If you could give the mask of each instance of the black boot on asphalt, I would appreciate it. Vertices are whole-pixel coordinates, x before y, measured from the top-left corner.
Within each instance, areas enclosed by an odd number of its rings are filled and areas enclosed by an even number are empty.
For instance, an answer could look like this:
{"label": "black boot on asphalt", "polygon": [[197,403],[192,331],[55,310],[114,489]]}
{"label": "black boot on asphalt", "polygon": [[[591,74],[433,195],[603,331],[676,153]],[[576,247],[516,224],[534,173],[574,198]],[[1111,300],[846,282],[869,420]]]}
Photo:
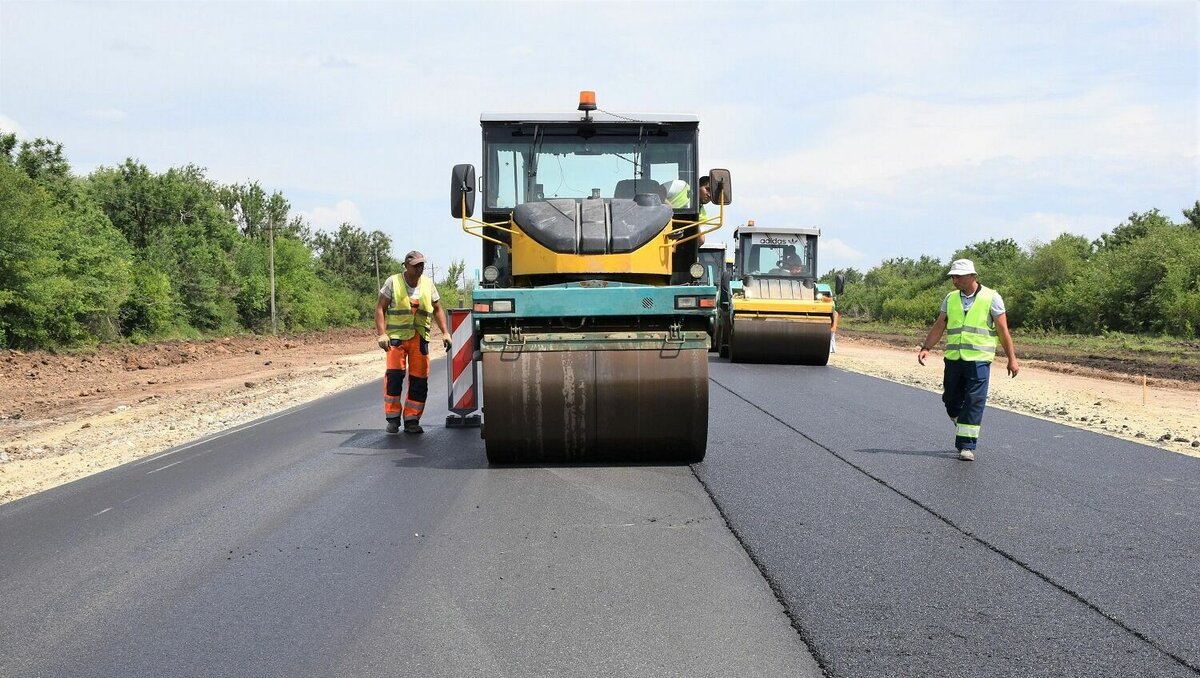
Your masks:
{"label": "black boot on asphalt", "polygon": [[397,434],[400,429],[399,423],[392,421],[388,421],[386,427],[386,434]]}
{"label": "black boot on asphalt", "polygon": [[406,422],[404,428],[404,432],[408,434],[422,434],[424,431],[418,422]]}

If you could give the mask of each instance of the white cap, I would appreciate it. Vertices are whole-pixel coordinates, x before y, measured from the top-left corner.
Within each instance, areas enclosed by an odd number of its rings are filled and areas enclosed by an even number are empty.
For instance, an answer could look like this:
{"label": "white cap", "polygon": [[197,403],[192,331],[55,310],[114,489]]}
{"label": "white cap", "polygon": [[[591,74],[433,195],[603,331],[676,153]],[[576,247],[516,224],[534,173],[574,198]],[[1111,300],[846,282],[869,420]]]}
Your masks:
{"label": "white cap", "polygon": [[688,187],[687,183],[679,179],[666,182],[665,187],[668,202]]}
{"label": "white cap", "polygon": [[972,275],[976,274],[976,270],[972,261],[968,259],[960,259],[953,262],[948,273],[949,276],[968,275]]}

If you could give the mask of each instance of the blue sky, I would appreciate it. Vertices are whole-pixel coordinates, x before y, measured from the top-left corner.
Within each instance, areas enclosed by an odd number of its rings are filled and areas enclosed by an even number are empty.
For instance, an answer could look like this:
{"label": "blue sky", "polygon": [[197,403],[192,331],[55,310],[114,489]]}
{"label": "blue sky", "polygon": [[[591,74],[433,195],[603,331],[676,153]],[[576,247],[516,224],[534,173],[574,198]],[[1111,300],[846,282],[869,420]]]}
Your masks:
{"label": "blue sky", "polygon": [[24,139],[47,137],[63,143],[76,173],[135,157],[157,172],[194,162],[220,182],[258,181],[269,190],[280,190],[316,227],[329,229],[344,221],[390,234],[397,254],[419,247],[440,267],[458,258],[477,268],[480,247],[448,215],[448,175],[456,162],[479,163],[479,112],[573,111],[580,89],[595,89],[600,108],[615,112],[687,112],[701,118],[701,166],[730,168],[736,193],[728,222],[812,226],[823,229],[822,268],[854,266],[864,271],[887,257],[930,254],[945,260],[963,244],[990,238],[1045,241],[1064,231],[1095,237],[1134,212],[1157,207],[1176,220],[1200,195],[1200,2],[1096,2],[703,2],[470,3],[0,2],[0,128]]}

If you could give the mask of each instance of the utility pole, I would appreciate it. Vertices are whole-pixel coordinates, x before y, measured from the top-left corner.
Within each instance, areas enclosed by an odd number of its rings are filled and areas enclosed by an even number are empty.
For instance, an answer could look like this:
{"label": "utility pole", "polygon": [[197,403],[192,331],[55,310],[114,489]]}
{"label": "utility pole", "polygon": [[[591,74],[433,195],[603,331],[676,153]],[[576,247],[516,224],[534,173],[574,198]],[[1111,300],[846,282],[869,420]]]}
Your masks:
{"label": "utility pole", "polygon": [[[466,273],[466,269],[464,265],[460,275],[462,285],[461,289],[462,293],[459,298],[459,308],[463,309],[467,308],[466,301],[467,289],[466,280],[467,282]],[[456,280],[456,285],[459,283]]]}
{"label": "utility pole", "polygon": [[268,218],[269,246],[269,271],[271,294],[270,302],[271,324],[272,334],[277,335],[276,301],[275,286],[274,263],[273,230],[274,232],[274,217],[272,213]]}
{"label": "utility pole", "polygon": [[377,281],[376,289],[381,289],[381,283],[379,271],[378,250],[378,244],[376,243],[374,247],[374,255],[375,273]]}

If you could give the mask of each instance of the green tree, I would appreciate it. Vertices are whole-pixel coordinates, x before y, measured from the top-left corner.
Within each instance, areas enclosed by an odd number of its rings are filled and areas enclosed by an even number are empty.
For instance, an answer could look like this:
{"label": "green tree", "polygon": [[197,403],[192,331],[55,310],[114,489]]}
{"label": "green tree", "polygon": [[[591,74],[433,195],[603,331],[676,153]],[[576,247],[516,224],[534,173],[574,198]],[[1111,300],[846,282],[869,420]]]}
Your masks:
{"label": "green tree", "polygon": [[864,278],[864,274],[853,267],[842,269],[831,269],[818,280],[831,286],[835,283],[837,274],[844,275],[845,285],[860,284]]}
{"label": "green tree", "polygon": [[343,284],[356,293],[374,298],[378,288],[375,274],[377,261],[381,279],[400,271],[400,266],[390,255],[392,245],[390,239],[380,231],[367,232],[351,223],[343,223],[333,235],[319,231],[313,237],[313,245],[324,279],[332,283]]}
{"label": "green tree", "polygon": [[69,164],[65,157],[62,144],[43,138],[38,138],[31,142],[26,141],[20,144],[20,150],[15,159],[16,165],[37,183],[60,199],[64,198],[72,178]]}
{"label": "green tree", "polygon": [[466,267],[465,260],[452,260],[446,270],[445,276],[442,282],[435,281],[443,308],[447,309],[460,307],[471,295],[474,285],[465,275]]}
{"label": "green tree", "polygon": [[1200,200],[1197,200],[1192,208],[1184,208],[1182,212],[1189,225],[1193,228],[1200,230]]}
{"label": "green tree", "polygon": [[58,279],[57,273],[60,263],[52,247],[51,235],[61,218],[55,213],[52,197],[23,172],[7,164],[0,164],[0,344],[23,348],[45,346],[51,341],[45,320],[54,313],[54,290],[67,287],[66,281]]}
{"label": "green tree", "polygon": [[6,134],[0,134],[0,160],[11,167],[15,162],[14,152],[17,147],[17,138],[15,134],[10,133]]}
{"label": "green tree", "polygon": [[[1189,337],[1195,336],[1200,305],[1200,235],[1189,226],[1178,226],[1162,218],[1156,209],[1113,229],[1121,237],[1110,237],[1083,269],[1063,287],[1063,309],[1075,309],[1067,324],[1071,330],[1093,333],[1111,331],[1138,333],[1157,333]],[[1135,232],[1141,234],[1135,238],[1123,237]]]}
{"label": "green tree", "polygon": [[[52,347],[120,338],[120,307],[130,291],[132,254],[126,241],[71,172],[61,144],[45,139],[38,139],[33,142],[23,142],[11,167],[23,172],[33,184],[35,193],[42,190],[49,199],[47,210],[50,216],[42,225],[44,244],[52,253],[55,264],[53,272],[37,284],[43,292],[51,291],[53,297],[49,306],[43,309],[39,320],[38,345]],[[2,145],[10,152],[15,142],[15,138],[5,140]]]}
{"label": "green tree", "polygon": [[[142,281],[153,280],[152,271],[166,276],[172,287],[170,310],[175,316],[167,325],[185,333],[191,328],[203,331],[229,331],[237,328],[237,306],[233,300],[238,291],[238,282],[234,274],[232,252],[238,241],[238,232],[217,199],[218,188],[205,177],[204,169],[190,165],[155,175],[139,162],[129,159],[118,169],[101,168],[88,177],[88,190],[134,247],[137,259],[146,265],[136,268],[147,276]],[[149,332],[151,328],[132,326],[124,328],[127,334]],[[129,308],[124,314],[127,319],[147,317]]]}
{"label": "green tree", "polygon": [[1098,251],[1123,246],[1145,237],[1154,229],[1161,227],[1173,225],[1171,221],[1156,208],[1147,212],[1141,213],[1132,213],[1126,221],[1114,228],[1111,233],[1101,235],[1093,244]]}

